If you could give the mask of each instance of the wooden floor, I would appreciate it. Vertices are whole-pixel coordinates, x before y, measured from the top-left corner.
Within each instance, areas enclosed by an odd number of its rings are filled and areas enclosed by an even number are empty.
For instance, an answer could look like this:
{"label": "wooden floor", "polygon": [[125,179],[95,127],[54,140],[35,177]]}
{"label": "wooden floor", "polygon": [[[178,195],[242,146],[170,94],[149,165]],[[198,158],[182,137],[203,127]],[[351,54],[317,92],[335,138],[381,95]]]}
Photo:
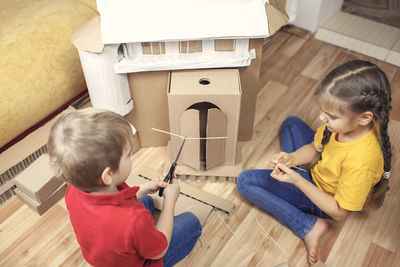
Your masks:
{"label": "wooden floor", "polygon": [[[289,114],[299,116],[315,129],[320,123],[317,117],[318,107],[313,96],[315,87],[328,71],[339,64],[355,58],[368,59],[382,67],[391,81],[393,92],[397,94],[400,89],[400,68],[386,64],[316,40],[308,33],[294,28],[279,31],[269,42],[264,51],[261,75],[261,88],[258,98],[253,139],[243,144],[243,156],[245,168],[265,168],[270,156],[279,150],[278,130],[281,123]],[[232,201],[236,206],[234,212],[229,216],[216,211],[212,212],[203,230],[203,234],[190,255],[176,266],[273,266],[286,262],[291,266],[308,266],[306,262],[306,252],[303,242],[271,216],[241,198],[234,184],[191,183],[198,187]],[[344,223],[331,223],[331,228],[322,240],[323,260],[327,266],[353,267],[378,266],[400,266],[400,188],[399,184],[400,172],[400,122],[391,121],[390,132],[393,149],[393,173],[391,181],[391,191],[381,210],[364,213],[353,213]],[[88,266],[82,256],[69,221],[63,199],[41,217],[14,197],[0,208],[0,266]],[[146,167],[161,171],[166,157],[166,147],[142,148],[133,157],[135,174]]]}

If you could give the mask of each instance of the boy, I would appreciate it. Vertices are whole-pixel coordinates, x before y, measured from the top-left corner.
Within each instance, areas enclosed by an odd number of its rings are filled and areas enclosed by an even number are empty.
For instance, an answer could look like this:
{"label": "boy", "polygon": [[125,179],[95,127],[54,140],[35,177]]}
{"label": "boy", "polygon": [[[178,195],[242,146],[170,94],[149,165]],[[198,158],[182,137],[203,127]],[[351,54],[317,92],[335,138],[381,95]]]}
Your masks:
{"label": "boy", "polygon": [[[187,255],[192,249],[201,233],[201,227],[197,218],[191,213],[184,213],[174,218],[175,204],[179,196],[180,190],[179,184],[175,180],[170,185],[160,181],[152,181],[140,186],[129,187],[125,182],[129,175],[132,165],[131,159],[132,153],[133,136],[130,125],[125,119],[116,113],[92,108],[81,109],[60,117],[51,129],[48,144],[50,163],[54,170],[55,174],[69,183],[65,198],[69,216],[84,257],[93,266],[171,266]],[[165,188],[163,193],[164,199],[163,207],[156,225],[152,218],[153,202],[151,197],[146,195],[157,191],[161,188]]]}

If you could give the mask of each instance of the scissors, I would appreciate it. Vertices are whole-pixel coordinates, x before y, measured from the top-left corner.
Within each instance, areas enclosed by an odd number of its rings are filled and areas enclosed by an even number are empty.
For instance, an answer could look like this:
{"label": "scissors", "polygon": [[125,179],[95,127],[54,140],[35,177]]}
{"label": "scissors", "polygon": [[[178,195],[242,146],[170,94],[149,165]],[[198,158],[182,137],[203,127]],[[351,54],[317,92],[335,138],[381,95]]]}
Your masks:
{"label": "scissors", "polygon": [[[174,175],[175,168],[183,147],[186,139],[187,137],[187,135],[186,135],[181,145],[176,158],[174,162],[172,164],[168,172],[163,181],[167,183],[171,183]],[[159,193],[160,198],[163,194],[164,188],[160,188]]]}

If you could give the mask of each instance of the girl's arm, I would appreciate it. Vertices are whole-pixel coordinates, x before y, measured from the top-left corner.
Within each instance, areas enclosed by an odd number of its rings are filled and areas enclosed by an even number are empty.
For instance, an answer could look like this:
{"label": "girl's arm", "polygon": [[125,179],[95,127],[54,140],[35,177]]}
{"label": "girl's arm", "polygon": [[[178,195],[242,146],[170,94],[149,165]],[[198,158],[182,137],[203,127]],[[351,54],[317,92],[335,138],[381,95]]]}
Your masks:
{"label": "girl's arm", "polygon": [[271,160],[274,164],[278,162],[282,163],[289,167],[307,164],[311,162],[316,154],[316,150],[313,143],[312,143],[305,145],[300,148],[294,152],[291,153],[281,152],[272,156]]}
{"label": "girl's arm", "polygon": [[336,221],[340,221],[346,219],[351,212],[340,207],[336,200],[328,194],[322,191],[313,184],[307,180],[302,177],[297,173],[283,164],[278,163],[271,174],[272,177],[282,182],[290,183],[296,186],[317,206],[323,211]]}
{"label": "girl's arm", "polygon": [[294,162],[295,166],[300,165],[302,165],[310,163],[313,159],[315,155],[317,152],[315,148],[313,143],[311,143],[306,145],[305,145],[300,148],[294,152],[292,153],[290,153],[294,160]]}

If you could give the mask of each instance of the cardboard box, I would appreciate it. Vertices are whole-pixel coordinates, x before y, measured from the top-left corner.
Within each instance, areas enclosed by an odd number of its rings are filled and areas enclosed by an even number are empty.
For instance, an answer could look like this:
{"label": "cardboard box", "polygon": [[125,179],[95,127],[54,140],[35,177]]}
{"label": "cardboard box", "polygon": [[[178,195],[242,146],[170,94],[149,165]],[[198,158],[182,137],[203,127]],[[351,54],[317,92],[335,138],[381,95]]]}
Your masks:
{"label": "cardboard box", "polygon": [[[103,93],[104,88],[110,88],[114,95],[121,91],[126,92],[126,79],[129,84],[130,93],[133,100],[133,110],[125,116],[137,129],[141,147],[167,145],[168,137],[152,131],[151,127],[169,131],[168,118],[167,93],[169,70],[184,69],[227,68],[239,68],[242,92],[238,139],[242,141],[252,138],[256,98],[259,90],[258,83],[262,57],[262,48],[264,38],[273,34],[287,22],[288,18],[283,9],[260,0],[252,0],[245,3],[235,2],[226,3],[233,8],[225,8],[222,13],[214,11],[222,7],[217,1],[207,1],[198,6],[180,4],[178,9],[172,8],[180,1],[169,1],[166,5],[167,10],[156,9],[148,3],[142,2],[136,7],[137,2],[131,1],[99,3],[98,7],[101,18],[95,18],[76,30],[71,36],[71,41],[79,49],[82,62],[86,63],[86,57],[96,58],[102,64],[87,65],[82,63],[91,98],[101,98],[109,93]],[[140,27],[128,27],[125,19],[136,20],[130,11],[140,9],[139,15],[147,19],[151,17],[151,23],[139,22]],[[204,15],[193,8],[203,8],[207,6],[214,10],[208,13],[208,21],[194,19],[187,14]],[[124,110],[128,103],[121,100],[118,108],[110,100],[109,109]],[[234,49],[221,48],[221,40],[233,40]],[[184,20],[186,27],[170,27],[168,31],[159,30],[167,25],[172,25],[177,21],[181,24]],[[200,44],[196,42],[196,49],[191,49],[187,44],[201,40],[202,52],[198,52]],[[110,97],[110,99],[127,99],[124,92],[122,98]],[[101,56],[114,58],[102,61]],[[255,12],[243,12],[249,8]],[[148,30],[157,25],[157,30]],[[98,56],[91,56],[86,53],[94,53]],[[168,20],[161,19],[167,14]],[[226,23],[218,23],[222,18]],[[218,21],[214,25],[209,21]],[[149,47],[155,51],[149,53]],[[93,85],[102,84],[101,88]],[[217,25],[225,25],[221,29]],[[95,82],[87,79],[95,79]],[[114,73],[108,70],[113,69]],[[125,6],[120,6],[122,2]]]}
{"label": "cardboard box", "polygon": [[[214,70],[171,71],[168,95],[170,130],[173,133],[183,136],[187,135],[192,138],[202,138],[227,137],[224,139],[188,139],[184,146],[178,163],[187,165],[197,170],[201,170],[204,162],[204,169],[207,170],[219,165],[236,165],[236,149],[237,145],[239,121],[241,94],[241,89],[239,73],[238,69],[218,69]],[[177,155],[182,139],[173,135],[171,138],[171,161]]]}
{"label": "cardboard box", "polygon": [[[0,185],[0,195],[6,192],[11,188],[15,186],[15,177],[32,164],[42,155],[48,151],[46,146],[51,128],[60,115],[74,111],[76,109],[70,106],[52,119],[40,127],[0,154],[0,169],[1,179],[4,181],[9,181]],[[140,149],[138,138],[135,138],[134,143],[134,152]],[[40,198],[42,193],[38,194]],[[44,164],[42,162],[38,164]],[[53,184],[53,190],[55,185]]]}
{"label": "cardboard box", "polygon": [[40,202],[44,201],[58,189],[64,182],[59,179],[55,178],[49,164],[49,158],[48,154],[44,154],[37,158],[33,163],[14,178],[15,184],[20,192],[30,199],[36,202]]}
{"label": "cardboard box", "polygon": [[37,202],[26,195],[17,188],[14,190],[18,198],[22,201],[28,206],[40,215],[42,215],[62,198],[65,196],[66,189],[68,184],[66,183],[62,183],[49,197],[41,202]]}
{"label": "cardboard box", "polygon": [[68,113],[76,109],[69,107],[58,115],[40,127],[0,154],[0,176],[3,181],[9,181],[0,185],[0,194],[5,193],[15,186],[14,177],[17,175],[43,154],[47,152],[47,148],[46,146],[51,128],[52,126],[61,114]]}

